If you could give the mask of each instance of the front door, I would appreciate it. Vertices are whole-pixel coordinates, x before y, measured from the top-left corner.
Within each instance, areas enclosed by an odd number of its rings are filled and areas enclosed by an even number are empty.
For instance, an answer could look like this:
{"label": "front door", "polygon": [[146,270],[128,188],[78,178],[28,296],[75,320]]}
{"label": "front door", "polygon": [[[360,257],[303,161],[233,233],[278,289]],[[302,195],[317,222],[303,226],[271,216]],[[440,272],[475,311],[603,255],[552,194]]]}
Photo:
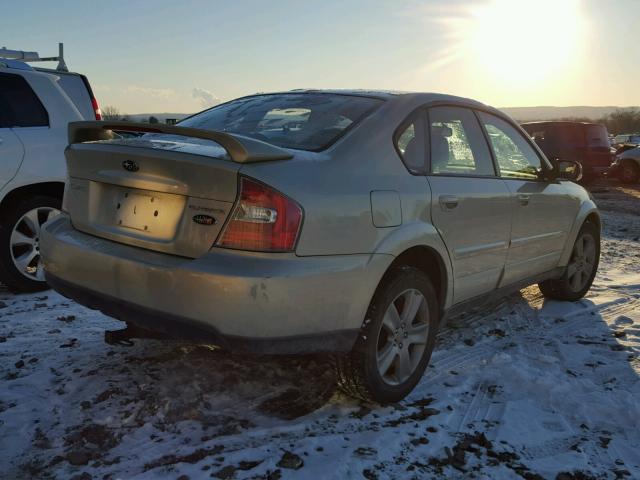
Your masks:
{"label": "front door", "polygon": [[457,107],[435,107],[428,110],[431,151],[429,181],[432,192],[432,221],[442,237],[449,251],[454,275],[454,304],[484,294],[496,288],[502,275],[507,255],[511,224],[511,202],[510,193],[504,181],[497,177],[488,146],[473,111]]}
{"label": "front door", "polygon": [[479,118],[488,136],[499,171],[510,192],[513,209],[513,218],[510,241],[510,247],[501,287],[529,277],[549,271],[557,266],[579,207],[579,200],[574,198],[560,182],[543,180],[540,175],[543,160],[534,149],[524,135],[505,120],[484,112],[479,112]]}

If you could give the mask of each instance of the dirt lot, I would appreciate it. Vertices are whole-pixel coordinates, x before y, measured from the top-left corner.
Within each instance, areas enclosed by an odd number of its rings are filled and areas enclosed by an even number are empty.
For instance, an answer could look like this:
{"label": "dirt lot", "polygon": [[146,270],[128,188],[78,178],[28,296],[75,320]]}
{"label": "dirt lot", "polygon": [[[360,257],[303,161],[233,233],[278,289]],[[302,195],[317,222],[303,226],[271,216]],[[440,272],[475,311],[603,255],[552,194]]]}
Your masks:
{"label": "dirt lot", "polygon": [[634,185],[623,184],[614,180],[600,180],[588,186],[588,188],[594,196],[600,209],[606,212],[619,213],[626,213],[634,215],[640,215],[640,184],[632,184]]}
{"label": "dirt lot", "polygon": [[441,334],[430,368],[412,395],[400,404],[384,407],[363,404],[336,393],[331,367],[323,357],[287,358],[241,357],[205,347],[158,341],[136,341],[132,347],[112,347],[101,341],[104,329],[120,328],[121,323],[76,305],[51,291],[36,295],[15,295],[0,289],[0,478],[174,478],[464,478],[612,478],[640,478],[640,241],[640,189],[601,182],[589,187],[605,215],[601,268],[590,294],[574,304],[545,301],[533,286],[486,309],[455,319]]}

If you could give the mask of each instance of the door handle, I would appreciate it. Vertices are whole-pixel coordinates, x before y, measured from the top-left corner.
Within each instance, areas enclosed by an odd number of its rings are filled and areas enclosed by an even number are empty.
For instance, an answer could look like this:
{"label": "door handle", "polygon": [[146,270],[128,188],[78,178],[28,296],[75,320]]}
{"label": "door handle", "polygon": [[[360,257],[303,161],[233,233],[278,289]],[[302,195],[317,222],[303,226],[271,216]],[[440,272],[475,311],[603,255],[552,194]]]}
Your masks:
{"label": "door handle", "polygon": [[523,206],[527,206],[529,203],[530,199],[530,195],[526,194],[519,194],[518,196],[518,200],[521,205]]}
{"label": "door handle", "polygon": [[459,202],[459,198],[457,196],[449,195],[441,195],[439,198],[439,202],[442,209],[446,211],[446,210],[450,210],[455,208],[457,207]]}

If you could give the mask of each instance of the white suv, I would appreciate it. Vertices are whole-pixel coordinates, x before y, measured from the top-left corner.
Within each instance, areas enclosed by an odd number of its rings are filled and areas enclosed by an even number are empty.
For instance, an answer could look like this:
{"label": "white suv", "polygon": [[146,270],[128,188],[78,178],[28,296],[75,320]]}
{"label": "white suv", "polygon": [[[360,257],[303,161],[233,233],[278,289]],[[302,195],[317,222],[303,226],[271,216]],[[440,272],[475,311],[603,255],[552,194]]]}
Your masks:
{"label": "white suv", "polygon": [[80,120],[100,120],[100,111],[87,80],[83,75],[68,72],[62,60],[56,70],[34,68],[17,58],[32,61],[40,60],[35,53],[0,49],[0,282],[13,289],[24,291],[35,291],[47,288],[40,259],[39,242],[40,227],[46,220],[59,212],[66,178],[66,164],[63,151],[67,145],[68,122]]}

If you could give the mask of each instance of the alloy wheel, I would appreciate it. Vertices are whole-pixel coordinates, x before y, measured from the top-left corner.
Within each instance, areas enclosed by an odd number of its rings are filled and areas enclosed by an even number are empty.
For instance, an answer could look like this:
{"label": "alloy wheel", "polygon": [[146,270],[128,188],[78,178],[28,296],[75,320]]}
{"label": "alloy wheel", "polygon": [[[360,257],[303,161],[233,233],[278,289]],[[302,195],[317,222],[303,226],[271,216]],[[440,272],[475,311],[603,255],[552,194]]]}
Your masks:
{"label": "alloy wheel", "polygon": [[388,384],[397,385],[406,381],[416,369],[423,355],[429,334],[429,311],[425,297],[421,292],[415,289],[408,289],[398,295],[390,304],[385,312],[378,336],[376,356],[378,371],[383,380]]}
{"label": "alloy wheel", "polygon": [[596,245],[595,240],[590,234],[582,234],[576,241],[572,254],[571,260],[568,266],[567,276],[568,276],[570,288],[576,293],[583,289],[589,280],[593,272],[595,266],[596,256]]}
{"label": "alloy wheel", "polygon": [[39,207],[26,212],[16,223],[13,228],[10,240],[10,249],[13,262],[17,270],[26,277],[32,280],[41,281],[45,280],[43,267],[40,254],[40,233],[42,225],[50,219],[58,215],[60,210],[50,207]]}

